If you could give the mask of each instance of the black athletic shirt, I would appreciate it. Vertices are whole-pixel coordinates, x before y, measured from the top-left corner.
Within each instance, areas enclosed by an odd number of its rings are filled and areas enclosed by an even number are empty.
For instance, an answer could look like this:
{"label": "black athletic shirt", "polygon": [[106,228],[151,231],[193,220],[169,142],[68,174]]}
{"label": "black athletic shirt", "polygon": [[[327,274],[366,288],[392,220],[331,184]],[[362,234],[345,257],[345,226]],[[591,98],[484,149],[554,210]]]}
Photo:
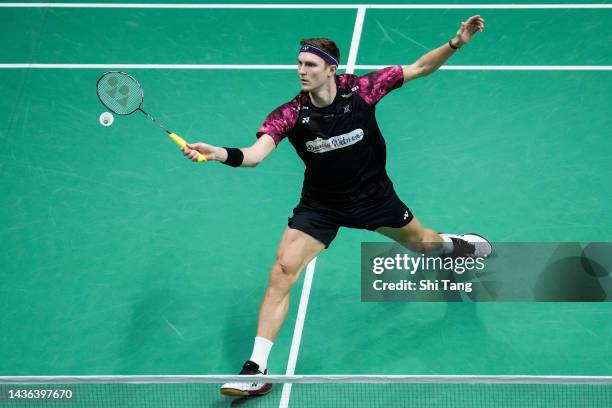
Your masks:
{"label": "black athletic shirt", "polygon": [[307,92],[300,92],[296,97],[271,112],[257,133],[257,138],[268,133],[278,145],[283,138],[287,137],[306,166],[302,192],[303,197],[339,207],[352,207],[375,201],[394,189],[385,169],[386,159],[386,146],[375,117],[375,105],[387,93],[403,84],[402,66],[391,66],[359,77],[350,74],[336,75],[337,94],[332,103],[324,108],[318,108],[313,105]]}

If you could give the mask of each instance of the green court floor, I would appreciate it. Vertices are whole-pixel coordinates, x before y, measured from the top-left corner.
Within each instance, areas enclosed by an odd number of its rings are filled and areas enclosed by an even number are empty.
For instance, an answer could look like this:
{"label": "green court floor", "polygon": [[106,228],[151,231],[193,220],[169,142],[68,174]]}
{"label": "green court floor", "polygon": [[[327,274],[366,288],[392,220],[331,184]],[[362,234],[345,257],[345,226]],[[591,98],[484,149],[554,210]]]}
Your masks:
{"label": "green court floor", "polygon": [[[251,351],[258,308],[281,233],[300,195],[303,166],[287,140],[257,169],[234,169],[215,163],[196,165],[187,160],[153,123],[140,116],[118,117],[110,128],[99,126],[98,117],[103,110],[93,88],[103,69],[0,69],[0,240],[4,249],[0,252],[0,375],[193,374],[234,374]],[[391,93],[378,106],[378,120],[388,145],[388,170],[401,197],[425,225],[446,232],[479,231],[495,242],[612,241],[612,166],[611,71],[458,71],[440,71]],[[318,258],[295,374],[474,374],[609,375],[612,370],[612,306],[608,303],[443,303],[373,304],[360,302],[360,242],[386,240],[370,232],[343,229],[334,243]],[[348,55],[356,13],[354,9],[324,10],[217,10],[0,8],[0,63],[151,64],[293,64],[299,39],[326,35],[338,40],[344,62]],[[478,13],[487,20],[487,30],[449,61],[449,65],[612,65],[612,10],[367,10],[356,64],[366,65],[407,64],[451,38],[461,20]],[[270,111],[299,92],[296,73],[290,70],[209,70],[139,69],[131,71],[142,84],[146,94],[144,108],[186,139],[224,146],[247,146],[255,142],[255,132]],[[275,345],[269,367],[273,373],[285,373],[302,281],[295,286],[289,317]]]}

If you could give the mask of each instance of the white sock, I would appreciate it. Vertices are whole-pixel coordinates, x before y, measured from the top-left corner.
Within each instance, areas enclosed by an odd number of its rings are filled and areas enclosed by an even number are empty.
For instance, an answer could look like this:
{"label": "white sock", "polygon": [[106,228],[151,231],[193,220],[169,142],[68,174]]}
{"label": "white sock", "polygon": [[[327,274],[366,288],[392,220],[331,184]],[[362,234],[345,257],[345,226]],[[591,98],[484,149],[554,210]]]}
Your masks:
{"label": "white sock", "polygon": [[444,241],[442,245],[442,253],[445,254],[451,253],[453,251],[454,247],[453,243],[448,234],[439,234],[440,236],[443,240]]}
{"label": "white sock", "polygon": [[262,337],[255,337],[254,347],[250,360],[258,364],[261,372],[265,372],[267,365],[267,361],[272,347],[274,343],[269,340]]}

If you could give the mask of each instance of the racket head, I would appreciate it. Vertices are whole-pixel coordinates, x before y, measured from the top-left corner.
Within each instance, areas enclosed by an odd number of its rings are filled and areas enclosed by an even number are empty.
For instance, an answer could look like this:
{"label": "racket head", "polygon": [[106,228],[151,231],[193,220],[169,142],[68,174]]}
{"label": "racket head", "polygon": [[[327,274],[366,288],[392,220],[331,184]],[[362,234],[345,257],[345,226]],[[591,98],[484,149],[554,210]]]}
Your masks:
{"label": "racket head", "polygon": [[97,95],[101,103],[112,112],[119,115],[128,115],[139,109],[143,102],[144,98],[144,92],[139,82],[133,76],[121,71],[110,71],[103,74],[97,81]]}

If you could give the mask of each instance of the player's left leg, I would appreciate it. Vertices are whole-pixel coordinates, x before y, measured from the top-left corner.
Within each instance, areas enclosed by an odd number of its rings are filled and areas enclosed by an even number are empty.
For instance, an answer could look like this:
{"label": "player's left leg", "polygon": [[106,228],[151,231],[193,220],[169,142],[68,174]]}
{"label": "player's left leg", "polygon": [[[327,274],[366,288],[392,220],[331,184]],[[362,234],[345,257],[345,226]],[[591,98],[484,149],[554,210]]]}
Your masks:
{"label": "player's left leg", "polygon": [[380,233],[390,238],[409,249],[421,253],[436,253],[447,256],[478,257],[487,257],[492,251],[492,245],[487,239],[475,233],[461,234],[440,234],[431,229],[424,228],[415,216],[409,223],[400,228],[382,227],[377,228],[376,232]]}
{"label": "player's left leg", "polygon": [[492,246],[490,242],[480,235],[472,233],[464,234],[440,234],[432,229],[424,228],[406,205],[399,198],[396,193],[392,192],[381,202],[376,205],[365,208],[358,214],[359,218],[365,221],[366,228],[380,233],[392,239],[411,250],[421,253],[427,253],[431,255],[441,255],[453,257],[487,257],[492,251]]}
{"label": "player's left leg", "polygon": [[444,240],[438,233],[431,229],[424,228],[416,217],[413,217],[411,221],[404,226],[399,228],[383,227],[376,229],[377,232],[390,238],[407,248],[416,252],[424,253],[428,253],[441,250],[444,242]]}

